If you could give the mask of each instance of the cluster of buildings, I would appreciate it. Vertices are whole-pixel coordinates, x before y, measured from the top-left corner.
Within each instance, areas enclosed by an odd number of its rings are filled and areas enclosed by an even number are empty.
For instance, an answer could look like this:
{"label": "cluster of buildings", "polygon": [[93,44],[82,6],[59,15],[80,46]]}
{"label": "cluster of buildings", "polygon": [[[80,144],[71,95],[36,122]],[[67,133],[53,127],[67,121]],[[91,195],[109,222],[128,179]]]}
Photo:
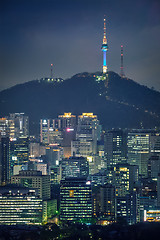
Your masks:
{"label": "cluster of buildings", "polygon": [[0,119],[0,224],[41,224],[50,221],[65,221],[80,222],[89,224],[96,223],[102,225],[120,221],[124,221],[131,225],[141,221],[160,221],[160,131],[153,129],[115,129],[103,131],[97,116],[92,113],[83,113],[78,116],[69,113],[65,113],[54,119],[40,119],[40,133],[37,137],[29,135],[29,118],[23,113],[15,113]]}

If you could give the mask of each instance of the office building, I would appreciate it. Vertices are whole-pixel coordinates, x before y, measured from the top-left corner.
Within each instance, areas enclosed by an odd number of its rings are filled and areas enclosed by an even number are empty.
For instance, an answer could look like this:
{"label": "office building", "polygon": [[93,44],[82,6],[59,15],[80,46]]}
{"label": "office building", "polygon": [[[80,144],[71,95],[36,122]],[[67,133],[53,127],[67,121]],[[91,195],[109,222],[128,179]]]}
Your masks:
{"label": "office building", "polygon": [[40,143],[36,142],[32,142],[30,143],[29,144],[29,156],[32,158],[40,157],[41,153],[40,155]]}
{"label": "office building", "polygon": [[83,178],[67,178],[69,179],[61,180],[60,193],[60,220],[65,221],[82,222],[86,223],[90,223],[91,222],[92,214],[92,197],[91,186],[91,182],[87,181]]}
{"label": "office building", "polygon": [[64,155],[64,157],[69,158],[67,157],[71,157],[71,143],[74,139],[75,141],[76,135],[76,130],[73,128],[65,128],[67,129],[63,129],[63,139],[62,144]]}
{"label": "office building", "polygon": [[64,179],[70,177],[79,177],[77,178],[83,177],[87,178],[89,174],[89,165],[87,159],[83,157],[71,157],[68,159],[63,159],[61,163],[61,173],[62,179]]}
{"label": "office building", "polygon": [[[69,113],[64,113],[63,115],[59,115],[58,117],[59,123],[59,125],[58,125],[61,129],[62,130],[69,128],[70,129],[75,129],[76,127],[76,117],[74,114],[73,116],[71,112],[67,112]],[[55,125],[55,120],[54,123]]]}
{"label": "office building", "polygon": [[3,185],[7,184],[9,181],[10,164],[9,163],[9,146],[10,140],[9,142],[9,137],[0,137],[0,184]]}
{"label": "office building", "polygon": [[23,165],[27,163],[28,163],[29,159],[29,141],[28,137],[20,137],[16,139],[10,139],[10,143],[9,156],[10,166],[9,179],[13,174],[13,169],[15,165]]}
{"label": "office building", "polygon": [[117,197],[116,200],[116,207],[117,221],[122,220],[127,222],[125,223],[131,224],[129,225],[135,224],[140,221],[140,212],[139,197],[134,191],[132,194],[128,194],[125,196],[121,197]]}
{"label": "office building", "polygon": [[116,196],[126,196],[124,195],[131,193],[129,192],[133,192],[134,188],[135,188],[137,183],[138,183],[139,177],[138,170],[138,166],[134,165],[124,164],[118,164],[114,167],[112,179],[112,184],[115,186],[116,190]]}
{"label": "office building", "polygon": [[20,185],[20,184],[25,187],[29,187],[33,188],[38,189],[38,194],[40,198],[44,200],[49,199],[50,199],[51,195],[50,180],[50,176],[48,175],[42,175],[42,173],[41,171],[31,170],[23,170],[25,171],[20,171],[19,174],[11,177],[11,183],[14,184]]}
{"label": "office building", "polygon": [[27,116],[23,113],[12,113],[9,115],[9,119],[14,121],[15,134],[15,138],[24,137],[28,137],[29,135],[29,117]]}
{"label": "office building", "polygon": [[57,213],[57,200],[55,199],[51,199],[49,200],[43,201],[43,221],[46,222],[51,218],[55,216]]}
{"label": "office building", "polygon": [[42,222],[43,205],[42,201],[43,200],[36,196],[36,195],[35,191],[31,189],[31,190],[23,188],[15,188],[12,186],[11,188],[7,188],[5,189],[1,187],[0,190],[0,224],[3,225],[15,225],[19,224],[23,225],[28,224],[33,224],[40,225]]}
{"label": "office building", "polygon": [[52,144],[57,144],[61,146],[63,142],[63,132],[60,130],[56,128],[50,127],[48,131],[50,132],[48,132],[49,136],[49,143]]}
{"label": "office building", "polygon": [[97,152],[97,140],[101,140],[99,139],[100,137],[101,127],[99,123],[99,121],[96,115],[93,115],[93,113],[81,113],[83,114],[78,116],[78,121],[77,130],[76,139],[80,141],[81,142],[88,142],[86,141],[92,142],[92,148],[93,154],[96,154]]}
{"label": "office building", "polygon": [[91,141],[86,141],[74,140],[76,141],[72,141],[71,144],[71,156],[82,157],[88,157],[93,155],[93,142]]}
{"label": "office building", "polygon": [[45,144],[49,144],[49,133],[50,123],[50,119],[41,119],[40,122],[40,142]]}
{"label": "office building", "polygon": [[157,185],[157,206],[160,207],[160,173],[158,174]]}
{"label": "office building", "polygon": [[140,173],[142,177],[148,177],[148,162],[150,155],[150,143],[151,135],[153,131],[151,130],[133,130],[133,131],[128,133],[128,163],[132,165],[136,165],[139,166],[139,175]]}
{"label": "office building", "polygon": [[160,173],[160,155],[153,155],[149,158],[148,165],[148,178],[157,179],[158,177],[158,173]]}
{"label": "office building", "polygon": [[11,120],[7,117],[3,118],[0,118],[0,134],[2,137],[6,137],[15,138],[15,124],[13,120]]}
{"label": "office building", "polygon": [[62,160],[63,156],[63,148],[56,144],[51,144],[47,146],[46,149],[46,156],[45,156],[47,163],[49,167],[52,166],[59,166],[59,162]]}
{"label": "office building", "polygon": [[54,184],[52,185],[56,184],[59,184],[61,179],[60,168],[60,166],[49,166],[49,172],[51,185]]}
{"label": "office building", "polygon": [[115,130],[108,131],[104,136],[104,151],[107,158],[107,167],[109,167],[115,165],[119,163],[126,163],[127,159],[127,134],[124,130],[118,129],[113,129]]}
{"label": "office building", "polygon": [[115,187],[110,184],[106,184],[100,187],[100,208],[101,214],[103,217],[104,215],[107,221],[108,219],[108,223],[109,221],[110,223],[115,221],[116,212],[115,211]]}

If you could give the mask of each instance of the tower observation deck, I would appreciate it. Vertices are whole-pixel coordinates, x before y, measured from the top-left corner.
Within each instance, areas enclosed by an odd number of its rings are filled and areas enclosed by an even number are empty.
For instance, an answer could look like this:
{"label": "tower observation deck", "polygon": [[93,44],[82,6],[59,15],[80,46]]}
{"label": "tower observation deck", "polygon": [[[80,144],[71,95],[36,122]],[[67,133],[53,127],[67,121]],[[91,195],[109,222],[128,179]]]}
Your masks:
{"label": "tower observation deck", "polygon": [[103,43],[101,48],[103,52],[103,74],[107,73],[108,70],[106,60],[106,52],[108,51],[108,47],[106,35],[106,19],[104,16],[104,30]]}

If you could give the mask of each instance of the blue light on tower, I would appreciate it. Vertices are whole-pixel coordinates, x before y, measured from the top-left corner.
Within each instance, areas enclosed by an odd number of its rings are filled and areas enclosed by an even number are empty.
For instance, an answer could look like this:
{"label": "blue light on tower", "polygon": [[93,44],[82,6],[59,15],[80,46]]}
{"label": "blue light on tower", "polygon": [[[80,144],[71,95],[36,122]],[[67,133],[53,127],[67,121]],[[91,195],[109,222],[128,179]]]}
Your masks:
{"label": "blue light on tower", "polygon": [[103,43],[101,48],[103,52],[103,74],[107,73],[107,72],[108,68],[107,70],[106,56],[106,52],[108,51],[108,47],[106,35],[106,20],[104,17],[104,30]]}

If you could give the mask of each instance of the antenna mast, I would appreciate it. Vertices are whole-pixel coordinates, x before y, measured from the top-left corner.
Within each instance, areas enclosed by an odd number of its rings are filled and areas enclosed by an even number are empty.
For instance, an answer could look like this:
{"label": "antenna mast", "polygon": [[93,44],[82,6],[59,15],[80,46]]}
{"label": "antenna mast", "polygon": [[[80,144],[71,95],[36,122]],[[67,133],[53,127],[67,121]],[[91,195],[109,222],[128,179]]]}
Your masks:
{"label": "antenna mast", "polygon": [[125,76],[124,72],[123,59],[123,45],[121,45],[121,64],[120,71],[120,75],[123,79]]}
{"label": "antenna mast", "polygon": [[51,64],[51,80],[53,77],[53,64]]}

